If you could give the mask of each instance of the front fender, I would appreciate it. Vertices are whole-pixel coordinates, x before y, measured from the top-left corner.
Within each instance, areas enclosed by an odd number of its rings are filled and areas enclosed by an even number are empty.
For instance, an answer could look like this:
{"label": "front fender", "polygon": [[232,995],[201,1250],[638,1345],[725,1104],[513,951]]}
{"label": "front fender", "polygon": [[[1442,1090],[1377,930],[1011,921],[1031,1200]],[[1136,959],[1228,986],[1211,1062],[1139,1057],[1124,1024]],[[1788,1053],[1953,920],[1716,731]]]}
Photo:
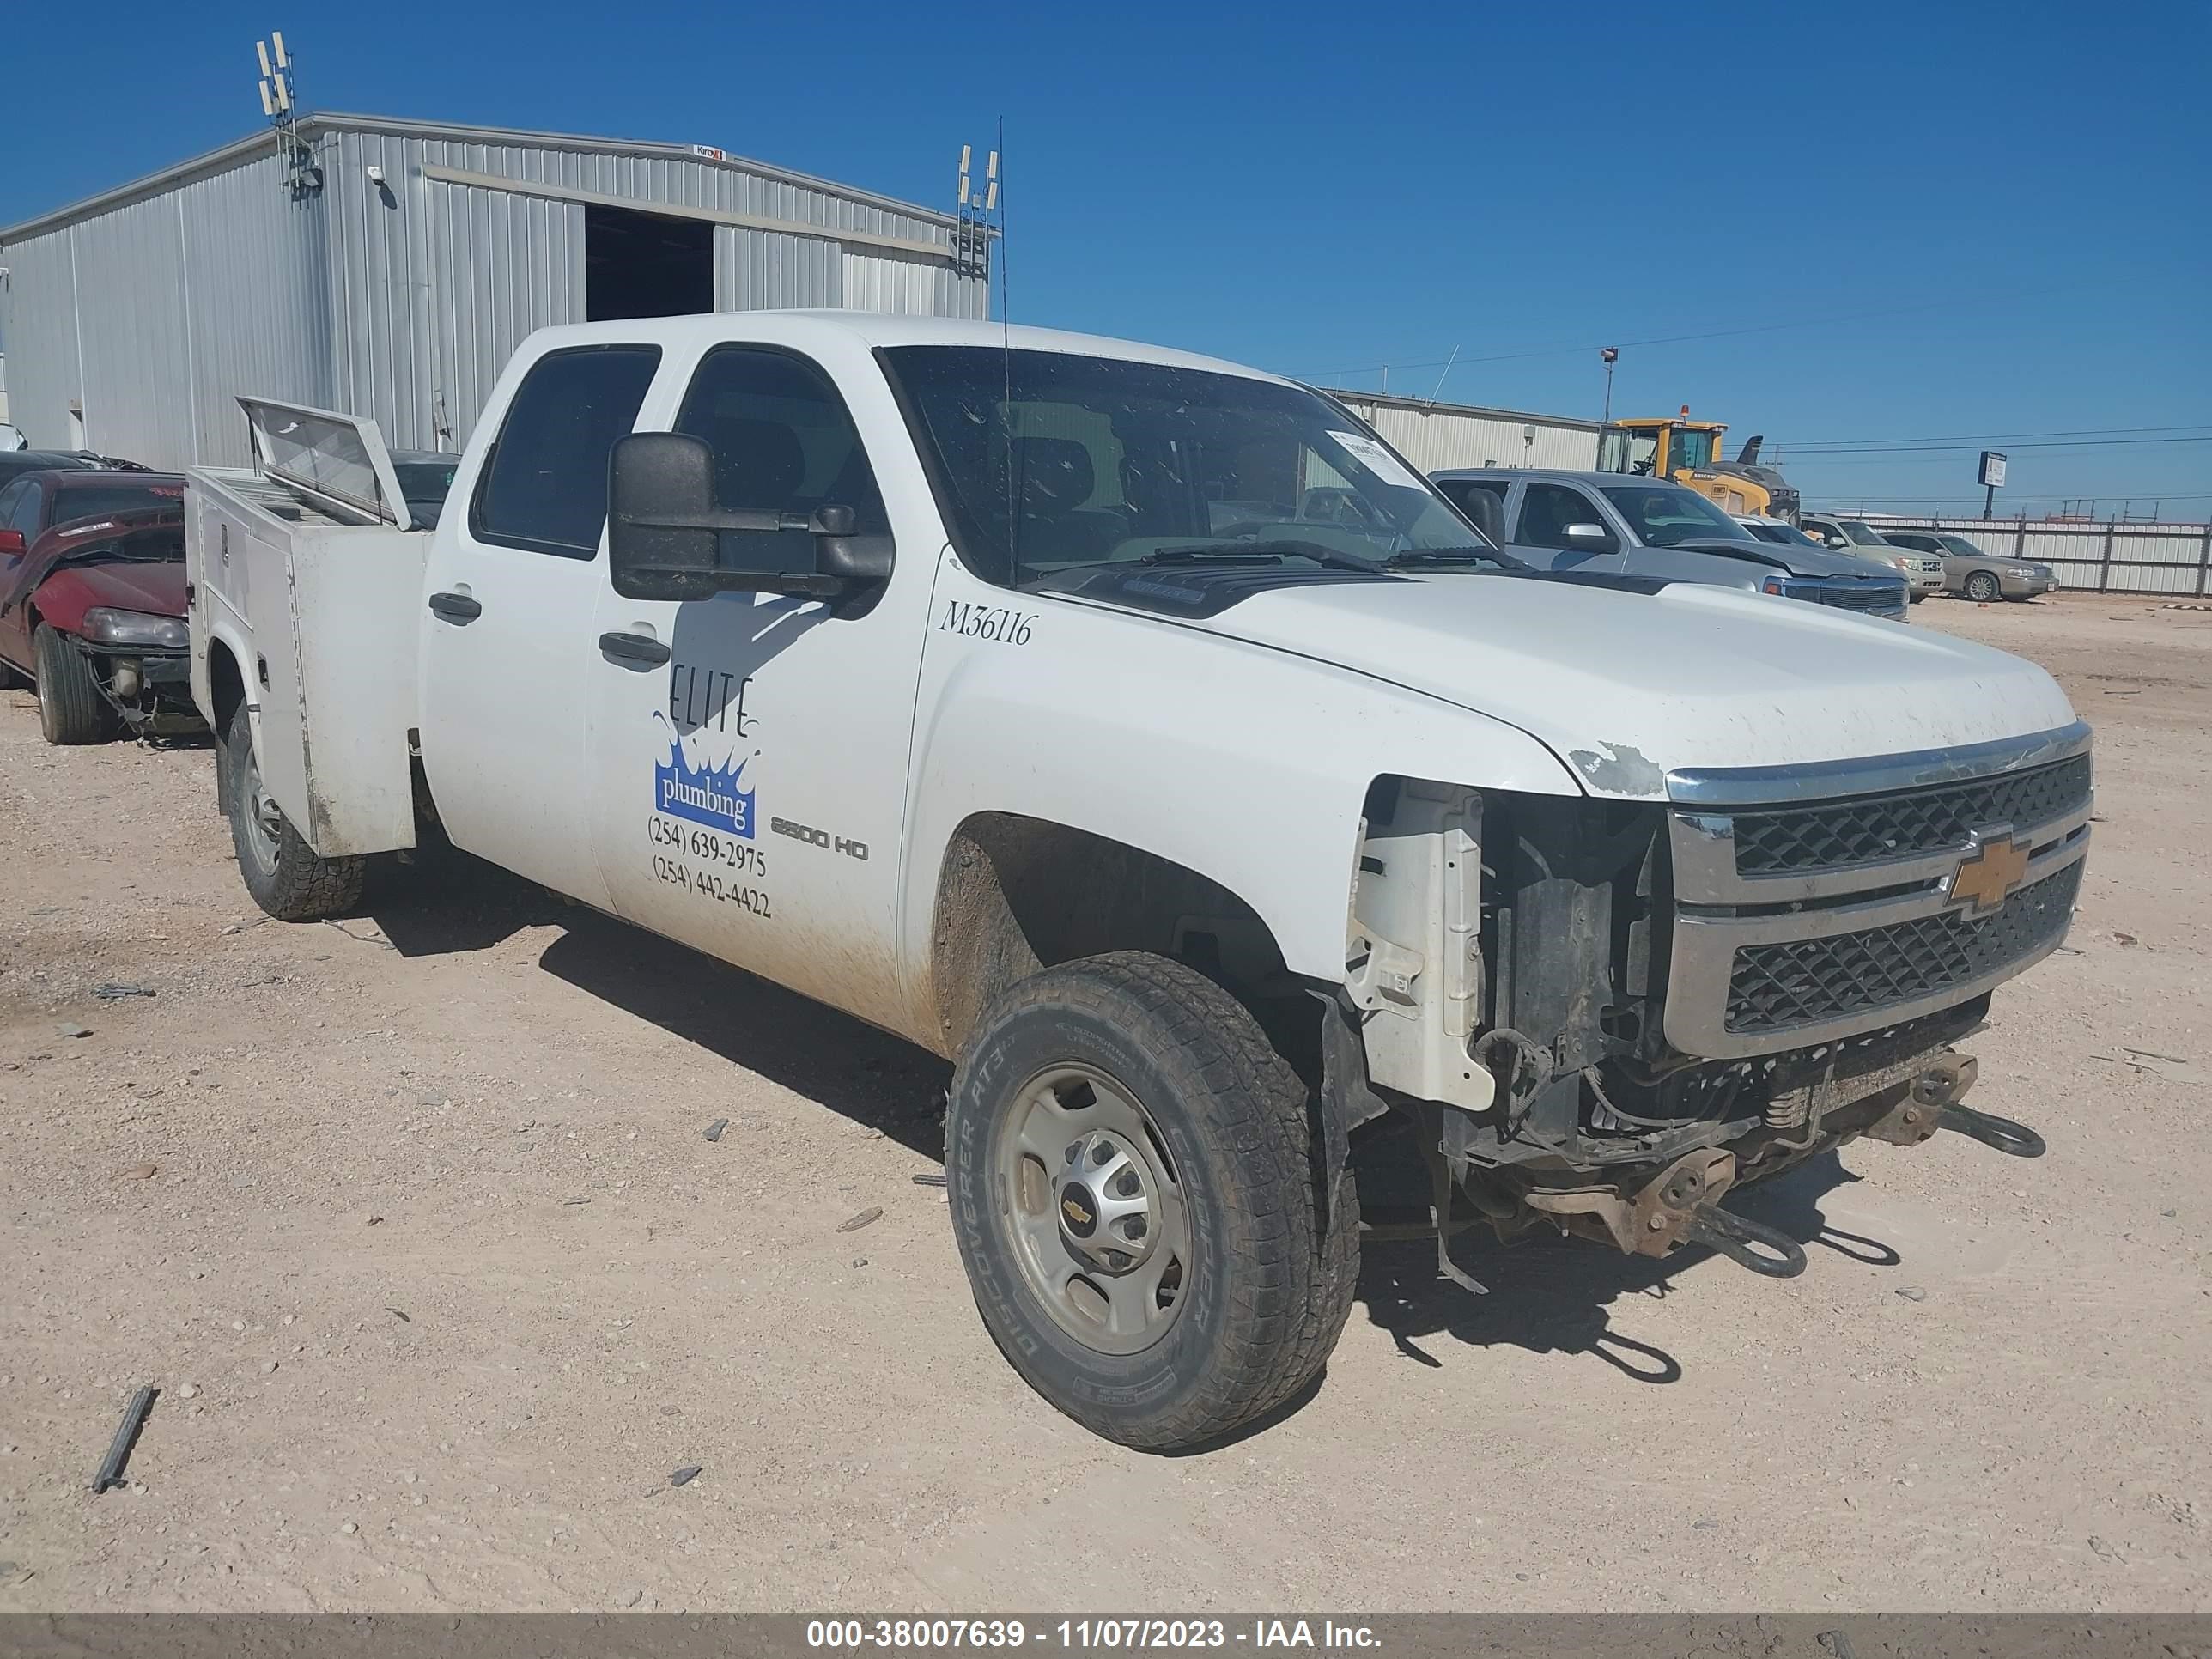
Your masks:
{"label": "front fender", "polygon": [[1540,794],[1582,793],[1563,763],[1534,738],[1513,726],[1333,664],[1186,626],[1055,595],[1014,595],[975,585],[956,568],[945,572],[938,591],[973,584],[979,602],[1035,612],[1022,644],[932,632],[917,708],[901,921],[903,960],[916,966],[915,995],[927,996],[937,885],[949,842],[969,817],[990,811],[1034,818],[1106,836],[1192,869],[1239,896],[1267,924],[1291,972],[1333,981],[1343,977],[1350,884],[1366,791],[1376,776],[1390,774]]}

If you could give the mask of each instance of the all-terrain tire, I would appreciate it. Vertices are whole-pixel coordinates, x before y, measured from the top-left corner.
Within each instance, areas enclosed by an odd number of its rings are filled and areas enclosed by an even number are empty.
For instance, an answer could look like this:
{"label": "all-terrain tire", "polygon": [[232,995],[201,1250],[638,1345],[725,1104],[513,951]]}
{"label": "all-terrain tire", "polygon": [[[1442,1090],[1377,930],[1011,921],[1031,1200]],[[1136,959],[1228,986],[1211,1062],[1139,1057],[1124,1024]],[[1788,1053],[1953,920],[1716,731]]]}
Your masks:
{"label": "all-terrain tire", "polygon": [[111,740],[119,728],[119,720],[102,695],[93,666],[82,648],[73,639],[41,623],[34,635],[34,656],[42,735],[49,744],[58,745],[94,744]]}
{"label": "all-terrain tire", "polygon": [[289,921],[313,920],[346,911],[359,902],[365,878],[365,860],[360,857],[322,858],[308,846],[279,810],[272,808],[274,829],[264,828],[257,816],[262,787],[247,711],[242,702],[233,712],[224,732],[218,762],[225,770],[223,794],[241,878],[258,906],[271,917]]}
{"label": "all-terrain tire", "polygon": [[[957,1066],[947,1109],[947,1174],[957,1243],[987,1328],[1016,1369],[1043,1398],[1097,1434],[1142,1450],[1177,1451],[1209,1444],[1291,1400],[1320,1372],[1346,1322],[1358,1277],[1358,1204],[1348,1170],[1321,1206],[1308,1091],[1244,1008],[1219,986],[1185,964],[1145,952],[1122,952],[1079,960],[1038,972],[1005,992],[983,1014]],[[997,1133],[1036,1078],[1072,1064],[1109,1077],[1150,1116],[1181,1185],[1192,1255],[1175,1321],[1152,1346],[1133,1353],[1099,1352],[1056,1321],[1014,1255],[1012,1194],[996,1160]]]}
{"label": "all-terrain tire", "polygon": [[2001,584],[1996,577],[1986,571],[1977,571],[1968,574],[1964,585],[1965,595],[1968,599],[1979,603],[1990,603],[1997,601],[2002,597]]}

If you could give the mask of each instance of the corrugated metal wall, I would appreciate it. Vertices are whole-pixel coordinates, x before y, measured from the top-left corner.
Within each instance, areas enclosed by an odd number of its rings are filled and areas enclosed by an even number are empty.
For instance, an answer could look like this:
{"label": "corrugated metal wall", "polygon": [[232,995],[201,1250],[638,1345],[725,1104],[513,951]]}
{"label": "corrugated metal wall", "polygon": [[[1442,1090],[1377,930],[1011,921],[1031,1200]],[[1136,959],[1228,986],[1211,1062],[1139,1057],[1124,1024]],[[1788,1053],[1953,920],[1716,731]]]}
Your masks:
{"label": "corrugated metal wall", "polygon": [[[428,167],[613,198],[647,211],[657,204],[785,219],[804,225],[949,247],[950,228],[936,219],[701,157],[628,154],[499,137],[451,139],[344,125],[322,128],[314,143],[325,183],[320,196],[294,204],[273,150],[6,247],[12,278],[0,296],[16,422],[39,445],[70,443],[69,406],[81,400],[91,446],[162,466],[244,462],[248,452],[234,397],[243,392],[350,410],[376,419],[394,447],[456,448],[465,440],[501,366],[533,328],[586,319],[584,207],[575,202],[425,177]],[[717,307],[836,307],[980,318],[988,313],[988,283],[927,256],[785,231],[717,224],[714,298]]]}
{"label": "corrugated metal wall", "polygon": [[1877,530],[1909,529],[1959,535],[1992,556],[2048,564],[2068,589],[2203,598],[2212,591],[2212,525],[2136,523],[2060,524],[2024,520],[1937,519],[1853,513]]}
{"label": "corrugated metal wall", "polygon": [[9,247],[6,328],[15,359],[15,422],[37,445],[67,446],[72,440],[68,410],[81,402],[88,446],[161,466],[243,462],[249,452],[234,394],[251,389],[306,401],[328,401],[328,353],[320,302],[326,259],[320,214],[283,196],[273,153]]}
{"label": "corrugated metal wall", "polygon": [[[642,211],[659,204],[763,216],[949,246],[949,231],[939,222],[702,159],[644,156],[515,143],[451,141],[341,129],[325,143],[338,405],[373,416],[394,447],[456,447],[465,441],[504,361],[534,327],[586,320],[584,208],[572,202],[424,178],[426,166],[619,198]],[[937,263],[799,234],[720,224],[714,228],[714,303],[720,310],[820,306],[981,317],[987,310],[987,283]],[[383,169],[382,191],[366,178],[370,165]]]}
{"label": "corrugated metal wall", "polygon": [[[1332,394],[1373,425],[1381,435],[1422,471],[1492,465],[1586,471],[1595,467],[1597,442],[1595,428],[1548,422],[1543,417],[1475,410],[1451,405],[1410,406],[1340,392]],[[1524,441],[1523,426],[1534,427],[1534,444]]]}

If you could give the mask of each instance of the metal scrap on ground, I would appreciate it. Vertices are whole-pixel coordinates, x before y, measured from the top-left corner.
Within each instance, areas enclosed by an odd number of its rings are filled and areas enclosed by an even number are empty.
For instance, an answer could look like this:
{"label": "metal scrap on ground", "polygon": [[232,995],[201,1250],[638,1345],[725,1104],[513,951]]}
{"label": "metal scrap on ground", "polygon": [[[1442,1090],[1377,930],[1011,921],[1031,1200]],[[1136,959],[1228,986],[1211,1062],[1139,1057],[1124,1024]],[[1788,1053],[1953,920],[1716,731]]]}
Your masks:
{"label": "metal scrap on ground", "polygon": [[92,1484],[91,1491],[97,1495],[122,1482],[124,1468],[138,1434],[149,1413],[157,1391],[153,1387],[142,1387],[136,1391],[125,1409],[114,1437]]}

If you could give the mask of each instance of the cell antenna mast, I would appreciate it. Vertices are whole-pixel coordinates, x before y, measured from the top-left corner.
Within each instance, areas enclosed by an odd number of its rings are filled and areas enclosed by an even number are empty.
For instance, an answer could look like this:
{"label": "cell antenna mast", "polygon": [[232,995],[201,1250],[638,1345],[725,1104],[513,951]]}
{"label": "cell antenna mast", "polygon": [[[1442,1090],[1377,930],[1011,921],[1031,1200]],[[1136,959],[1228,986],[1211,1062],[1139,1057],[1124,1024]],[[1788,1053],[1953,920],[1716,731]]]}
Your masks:
{"label": "cell antenna mast", "polygon": [[1003,226],[1000,210],[1000,152],[994,149],[987,154],[984,177],[979,181],[973,177],[973,145],[963,144],[959,155],[955,226],[951,252],[956,270],[962,276],[988,279],[990,273],[990,249],[993,238],[1001,234]]}
{"label": "cell antenna mast", "polygon": [[299,135],[295,70],[281,31],[273,31],[267,40],[256,40],[260,105],[276,136],[279,155],[286,166],[283,186],[295,202],[319,193],[323,183],[322,169],[315,164],[312,149]]}

